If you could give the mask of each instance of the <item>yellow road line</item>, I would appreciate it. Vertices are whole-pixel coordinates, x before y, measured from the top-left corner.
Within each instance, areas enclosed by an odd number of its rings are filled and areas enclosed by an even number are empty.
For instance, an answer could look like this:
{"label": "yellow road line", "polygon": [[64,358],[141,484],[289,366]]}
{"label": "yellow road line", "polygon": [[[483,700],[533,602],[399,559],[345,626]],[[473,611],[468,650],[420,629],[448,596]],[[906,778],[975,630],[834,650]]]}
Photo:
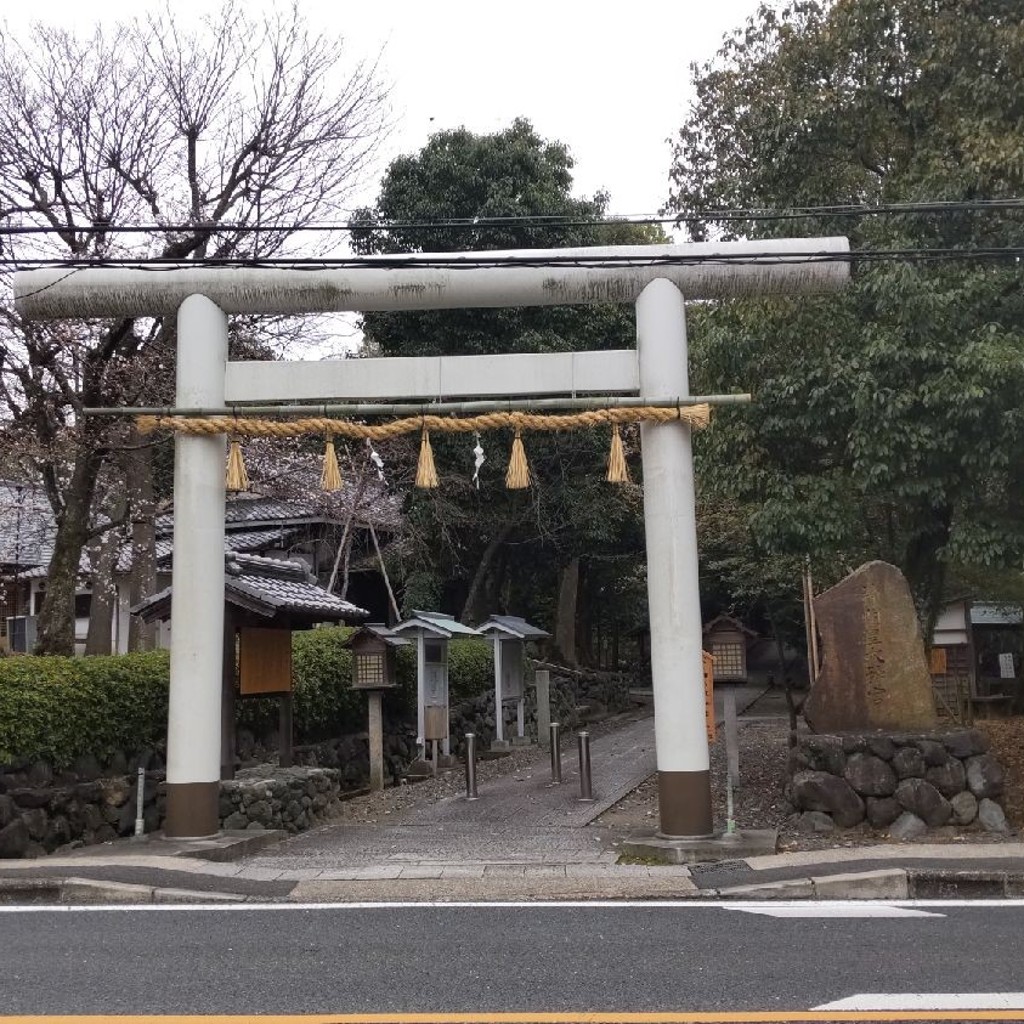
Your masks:
{"label": "yellow road line", "polygon": [[855,1024],[859,1022],[885,1022],[889,1024],[924,1021],[945,1022],[1022,1021],[1022,1010],[962,1010],[866,1011],[845,1011],[653,1012],[587,1012],[397,1013],[362,1013],[289,1015],[271,1014],[221,1015],[0,1015],[0,1024],[156,1024],[801,1024],[806,1021],[827,1024]]}

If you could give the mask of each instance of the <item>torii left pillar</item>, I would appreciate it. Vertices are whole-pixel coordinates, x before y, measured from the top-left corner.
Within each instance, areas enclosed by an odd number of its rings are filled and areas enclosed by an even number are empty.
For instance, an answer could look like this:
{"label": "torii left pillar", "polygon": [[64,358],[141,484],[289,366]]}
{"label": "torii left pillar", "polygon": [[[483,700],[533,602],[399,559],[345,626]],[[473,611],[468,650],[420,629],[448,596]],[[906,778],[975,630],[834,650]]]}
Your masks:
{"label": "torii left pillar", "polygon": [[[174,554],[172,582],[170,680],[167,771],[167,811],[164,830],[167,837],[198,838],[217,833],[221,756],[221,716],[224,626],[225,435],[175,435],[174,506]],[[176,405],[180,408],[223,407],[225,400],[225,379],[228,350],[227,316],[216,304],[200,294],[184,299],[177,315]]]}

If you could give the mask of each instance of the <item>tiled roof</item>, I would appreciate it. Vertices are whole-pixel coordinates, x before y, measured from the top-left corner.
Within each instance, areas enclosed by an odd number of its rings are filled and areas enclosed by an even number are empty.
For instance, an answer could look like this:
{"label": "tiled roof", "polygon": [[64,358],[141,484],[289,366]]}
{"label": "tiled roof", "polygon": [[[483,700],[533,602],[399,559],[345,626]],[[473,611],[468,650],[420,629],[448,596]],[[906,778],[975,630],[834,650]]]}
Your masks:
{"label": "tiled roof", "polygon": [[[326,507],[327,502],[297,498],[285,499],[252,493],[229,494],[226,501],[225,522],[227,528],[255,525],[283,524],[314,521],[340,524],[345,522],[355,498],[354,487],[348,484],[342,491],[330,496],[330,508]],[[371,484],[367,487],[359,501],[356,519],[360,522],[371,522],[379,529],[394,529],[401,523],[400,499]],[[169,535],[173,529],[173,511],[160,515],[156,521],[157,533]]]}
{"label": "tiled roof", "polygon": [[[227,554],[225,566],[225,595],[228,602],[267,617],[283,614],[313,622],[318,621],[359,619],[368,616],[368,612],[338,597],[319,585],[304,563],[243,554]],[[131,609],[147,620],[169,618],[171,589],[170,586]]]}
{"label": "tiled roof", "polygon": [[1024,619],[1024,614],[1020,605],[988,603],[979,603],[970,605],[970,617],[972,625],[1020,625]]}
{"label": "tiled roof", "polygon": [[17,565],[22,568],[48,563],[51,557],[54,528],[52,511],[44,493],[31,485],[22,485],[15,481],[0,480],[0,564]]}
{"label": "tiled roof", "polygon": [[[225,530],[225,553],[239,552],[248,553],[286,544],[298,532],[298,528],[286,527],[273,527],[273,528],[254,530]],[[155,543],[156,561],[159,568],[169,570],[172,561],[173,541],[171,535],[158,537]],[[130,572],[132,561],[132,548],[130,544],[124,544],[120,550],[116,568],[116,572],[125,573]]]}
{"label": "tiled roof", "polygon": [[299,613],[341,619],[365,617],[370,613],[334,595],[318,584],[315,577],[303,562],[282,560],[242,554],[227,556],[225,582],[227,591],[243,597],[249,597],[275,611]]}

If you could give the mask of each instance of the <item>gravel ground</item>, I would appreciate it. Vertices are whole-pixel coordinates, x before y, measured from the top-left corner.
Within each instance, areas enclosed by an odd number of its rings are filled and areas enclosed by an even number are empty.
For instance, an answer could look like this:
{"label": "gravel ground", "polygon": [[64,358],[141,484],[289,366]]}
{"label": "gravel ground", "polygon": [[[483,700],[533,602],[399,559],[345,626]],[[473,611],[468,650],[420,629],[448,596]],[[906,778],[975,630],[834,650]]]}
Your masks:
{"label": "gravel ground", "polygon": [[[790,808],[781,793],[785,781],[788,750],[788,721],[746,721],[739,721],[741,788],[736,792],[734,815],[739,828],[779,828],[779,852],[863,846],[892,842],[887,833],[864,825],[848,830],[817,834],[800,832],[793,827]],[[601,816],[595,824],[624,829],[650,828],[657,823],[657,780],[652,777]],[[1017,834],[994,834],[969,826],[963,828],[947,827],[929,830],[918,842],[924,843],[950,843],[1016,841]],[[724,827],[726,820],[725,780],[726,776],[724,737],[722,731],[711,749],[711,767],[716,827]]]}

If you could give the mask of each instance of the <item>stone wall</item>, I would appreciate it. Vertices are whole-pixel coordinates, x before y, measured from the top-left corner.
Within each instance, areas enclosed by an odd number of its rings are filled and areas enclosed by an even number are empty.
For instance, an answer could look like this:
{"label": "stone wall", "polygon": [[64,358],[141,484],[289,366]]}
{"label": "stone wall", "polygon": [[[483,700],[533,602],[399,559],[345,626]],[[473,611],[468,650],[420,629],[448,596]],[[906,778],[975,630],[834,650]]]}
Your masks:
{"label": "stone wall", "polygon": [[[70,848],[98,844],[135,833],[137,779],[129,776],[110,777],[64,785],[9,785],[26,780],[8,774],[0,778],[6,792],[0,792],[0,858],[36,857],[65,847]],[[235,780],[221,782],[220,827],[226,829],[281,829],[297,833],[325,820],[335,812],[346,786],[341,770],[303,767],[283,769],[271,764],[240,771]],[[166,800],[163,770],[146,772],[144,792],[144,824],[147,835],[163,826]]]}
{"label": "stone wall", "polygon": [[998,799],[1003,791],[1003,772],[997,760],[988,750],[987,738],[975,729],[949,732],[909,733],[878,732],[837,735],[802,735],[790,756],[790,775],[785,794],[797,813],[795,825],[810,832],[864,825],[888,832],[893,838],[912,839],[934,828],[950,825],[1000,832],[1009,830]]}
{"label": "stone wall", "polygon": [[235,779],[221,782],[219,810],[221,828],[226,830],[257,829],[283,829],[293,833],[305,830],[329,818],[337,811],[343,787],[342,772],[336,769],[303,767],[283,768],[273,765],[239,770]]}
{"label": "stone wall", "polygon": [[[137,778],[132,776],[117,776],[82,781],[44,780],[39,766],[34,766],[30,773],[10,773],[0,776],[0,859],[39,856],[67,846],[92,845],[135,833]],[[157,830],[162,823],[161,795],[163,771],[146,772],[144,790],[144,823],[147,832]]]}
{"label": "stone wall", "polygon": [[[552,671],[550,686],[550,720],[562,724],[563,735],[587,721],[601,717],[606,712],[619,712],[629,707],[629,679],[625,675],[608,673],[588,675],[562,674]],[[452,707],[450,717],[451,750],[458,755],[464,751],[464,735],[471,732],[477,736],[477,750],[488,749],[496,737],[495,694],[493,688],[474,699]],[[529,678],[525,689],[524,726],[526,736],[537,740],[536,690]],[[517,733],[514,705],[506,705],[504,736],[508,739]]]}

